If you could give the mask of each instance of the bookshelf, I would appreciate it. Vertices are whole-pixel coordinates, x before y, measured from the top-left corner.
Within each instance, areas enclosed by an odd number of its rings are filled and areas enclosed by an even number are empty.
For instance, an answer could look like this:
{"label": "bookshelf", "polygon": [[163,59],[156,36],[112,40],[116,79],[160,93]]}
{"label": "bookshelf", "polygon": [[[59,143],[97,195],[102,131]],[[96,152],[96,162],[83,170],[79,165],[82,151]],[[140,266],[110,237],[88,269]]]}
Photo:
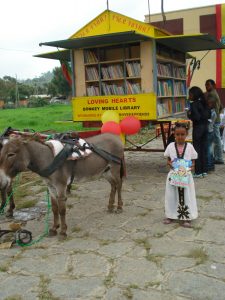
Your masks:
{"label": "bookshelf", "polygon": [[134,44],[128,44],[121,46],[92,48],[83,50],[84,55],[83,56],[85,75],[85,89],[83,92],[83,96],[119,95],[134,94],[139,94],[142,92],[141,81],[141,66],[140,47],[140,43],[136,43]]}
{"label": "bookshelf", "polygon": [[161,45],[156,45],[156,54],[157,76],[157,112],[158,118],[162,118],[175,115],[184,113],[184,111],[186,100],[186,95],[187,91],[186,86],[186,73],[185,54],[181,52],[177,51]]}
{"label": "bookshelf", "polygon": [[[185,112],[186,96],[186,74],[185,53],[179,52],[160,44],[156,43],[152,40],[129,43],[119,45],[103,46],[81,49],[74,51],[75,69],[74,67],[76,97],[83,97],[87,99],[93,99],[93,97],[100,97],[97,101],[102,101],[107,98],[114,97],[126,99],[127,94],[130,98],[133,94],[138,100],[148,95],[153,95],[145,101],[151,102],[148,107],[150,107],[150,114],[154,115],[153,119],[161,119],[181,115]],[[107,101],[114,103],[112,99]],[[142,102],[144,107],[146,102]],[[142,115],[146,112],[142,110]]]}

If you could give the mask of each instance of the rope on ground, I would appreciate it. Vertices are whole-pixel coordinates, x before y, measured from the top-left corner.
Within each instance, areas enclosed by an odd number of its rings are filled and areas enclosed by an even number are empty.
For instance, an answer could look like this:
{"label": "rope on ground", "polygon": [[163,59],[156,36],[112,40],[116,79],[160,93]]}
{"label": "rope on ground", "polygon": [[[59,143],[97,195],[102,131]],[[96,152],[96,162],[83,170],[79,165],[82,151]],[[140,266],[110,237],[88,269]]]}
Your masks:
{"label": "rope on ground", "polygon": [[49,218],[51,207],[50,199],[49,195],[49,191],[47,190],[46,194],[47,212],[45,220],[45,227],[44,231],[39,237],[32,241],[32,233],[30,236],[31,239],[27,241],[26,240],[28,233],[28,231],[23,230],[19,230],[16,235],[16,244],[19,246],[23,247],[30,246],[34,244],[36,244],[41,241],[44,237],[48,235],[49,231]]}

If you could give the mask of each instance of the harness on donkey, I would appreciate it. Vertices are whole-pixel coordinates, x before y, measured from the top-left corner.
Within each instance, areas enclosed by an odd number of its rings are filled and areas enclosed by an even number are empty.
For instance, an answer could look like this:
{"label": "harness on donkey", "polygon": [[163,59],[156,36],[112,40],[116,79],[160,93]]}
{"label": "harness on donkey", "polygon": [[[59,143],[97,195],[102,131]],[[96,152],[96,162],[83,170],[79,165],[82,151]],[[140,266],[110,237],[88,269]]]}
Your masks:
{"label": "harness on donkey", "polygon": [[44,177],[48,177],[49,176],[53,173],[60,167],[61,167],[66,159],[70,157],[73,153],[77,154],[79,158],[82,158],[82,152],[89,150],[97,154],[109,162],[114,162],[118,164],[122,164],[122,160],[118,157],[100,148],[99,148],[93,144],[89,143],[86,142],[81,145],[79,142],[80,137],[73,138],[69,138],[64,134],[53,137],[55,140],[59,140],[64,146],[62,150],[54,157],[54,159],[50,165],[46,168],[40,171],[39,174]]}
{"label": "harness on donkey", "polygon": [[[39,174],[44,177],[48,177],[49,176],[62,166],[66,159],[68,159],[74,152],[82,159],[82,152],[89,150],[95,153],[103,158],[109,162],[114,162],[118,164],[122,163],[122,159],[108,152],[103,149],[99,148],[93,144],[85,142],[82,146],[79,142],[79,136],[77,135],[74,137],[67,133],[53,134],[53,139],[60,141],[64,145],[62,150],[55,156],[53,161],[48,167],[40,171]],[[29,131],[24,133],[9,127],[1,134],[0,138],[8,137],[10,134],[15,133],[22,135],[24,134],[29,135]],[[51,135],[40,134],[40,137],[47,139]]]}

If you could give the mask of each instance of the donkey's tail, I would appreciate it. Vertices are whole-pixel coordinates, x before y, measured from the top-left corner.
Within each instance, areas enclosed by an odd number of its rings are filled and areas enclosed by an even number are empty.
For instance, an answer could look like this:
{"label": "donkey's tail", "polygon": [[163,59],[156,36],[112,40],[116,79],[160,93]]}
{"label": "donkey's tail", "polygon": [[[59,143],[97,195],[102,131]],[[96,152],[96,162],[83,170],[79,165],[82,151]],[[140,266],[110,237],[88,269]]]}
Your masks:
{"label": "donkey's tail", "polygon": [[121,160],[120,176],[120,178],[126,177],[126,167],[124,155]]}

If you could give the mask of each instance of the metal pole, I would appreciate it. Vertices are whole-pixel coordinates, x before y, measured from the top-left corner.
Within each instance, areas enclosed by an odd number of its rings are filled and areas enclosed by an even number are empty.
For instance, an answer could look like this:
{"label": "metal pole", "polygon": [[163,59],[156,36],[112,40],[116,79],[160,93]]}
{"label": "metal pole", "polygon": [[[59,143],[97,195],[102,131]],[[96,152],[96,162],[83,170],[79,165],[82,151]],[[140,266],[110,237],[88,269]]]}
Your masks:
{"label": "metal pole", "polygon": [[17,77],[17,73],[16,75],[16,79],[15,77],[16,81],[15,92],[15,106],[17,109],[18,105],[18,90]]}

